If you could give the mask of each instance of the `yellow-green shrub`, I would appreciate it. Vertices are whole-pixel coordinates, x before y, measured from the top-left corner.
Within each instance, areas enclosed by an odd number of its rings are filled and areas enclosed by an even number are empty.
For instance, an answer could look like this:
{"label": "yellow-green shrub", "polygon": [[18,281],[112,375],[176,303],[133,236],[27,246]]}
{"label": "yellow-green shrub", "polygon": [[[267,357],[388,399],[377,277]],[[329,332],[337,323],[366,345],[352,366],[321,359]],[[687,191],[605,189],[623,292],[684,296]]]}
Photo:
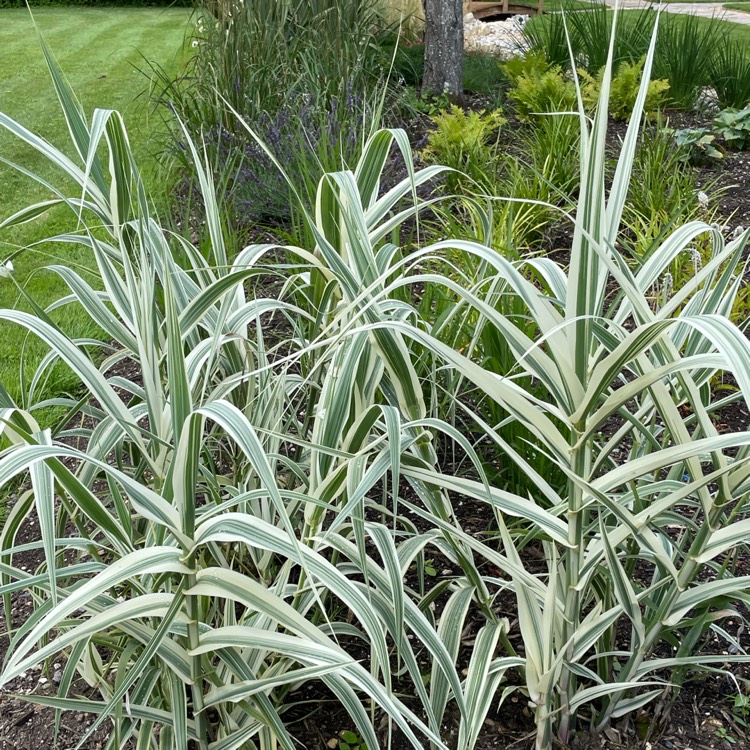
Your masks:
{"label": "yellow-green shrub", "polygon": [[519,118],[525,118],[534,113],[569,111],[576,109],[576,98],[575,85],[565,74],[559,66],[548,66],[545,71],[536,61],[533,65],[528,65],[525,70],[515,77],[514,86],[508,93],[508,98],[514,101]]}
{"label": "yellow-green shrub", "polygon": [[465,111],[454,105],[433,117],[435,128],[429,135],[428,144],[422,155],[427,162],[440,164],[465,174],[447,173],[446,184],[451,191],[456,191],[462,183],[466,185],[466,177],[483,186],[487,185],[489,174],[488,168],[494,161],[494,147],[499,129],[505,124],[506,120],[499,109],[491,112],[479,111]]}
{"label": "yellow-green shrub", "polygon": [[[609,104],[610,115],[614,119],[628,121],[634,108],[643,72],[643,59],[632,63],[626,61],[620,64],[616,73],[612,79]],[[644,109],[646,116],[651,116],[663,106],[668,99],[667,92],[671,86],[666,79],[656,79],[649,82]],[[582,82],[582,94],[584,105],[587,109],[593,109],[598,101],[604,70],[600,71],[596,78],[583,69],[578,71]]]}

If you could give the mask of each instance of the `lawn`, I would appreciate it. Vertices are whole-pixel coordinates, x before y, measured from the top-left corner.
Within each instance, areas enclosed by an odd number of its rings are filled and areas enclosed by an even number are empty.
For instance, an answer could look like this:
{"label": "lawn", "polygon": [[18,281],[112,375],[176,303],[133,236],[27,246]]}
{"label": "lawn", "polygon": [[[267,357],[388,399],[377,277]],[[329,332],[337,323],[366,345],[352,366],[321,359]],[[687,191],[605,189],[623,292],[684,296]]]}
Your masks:
{"label": "lawn", "polygon": [[723,8],[729,9],[743,11],[750,13],[750,2],[741,2],[737,3],[730,3],[724,4]]}
{"label": "lawn", "polygon": [[[544,0],[543,8],[545,12],[556,12],[563,9],[574,10],[584,9],[590,6],[591,3],[586,0]],[[536,7],[536,3],[532,2],[532,0],[520,0],[519,4],[524,5],[528,5],[534,8]]]}
{"label": "lawn", "polygon": [[[154,157],[159,147],[160,116],[152,112],[148,102],[149,81],[141,71],[147,70],[146,59],[170,70],[177,70],[185,57],[184,39],[188,28],[189,12],[183,9],[54,9],[36,9],[33,17],[88,113],[97,107],[118,109],[124,114],[135,151],[153,183],[159,177]],[[73,151],[28,10],[0,10],[0,110],[69,153]],[[67,288],[43,266],[59,261],[84,269],[90,265],[85,253],[60,245],[45,245],[14,257],[14,276],[42,307],[63,295]],[[19,383],[20,352],[26,347],[24,378],[30,375],[46,349],[25,336],[20,329],[4,327],[0,332],[0,380],[12,391]],[[19,247],[72,228],[68,211],[53,211],[34,223],[11,230],[0,231],[0,263]],[[9,167],[0,164],[0,217],[4,218],[20,208],[48,197],[42,187]],[[37,173],[53,178],[47,163],[5,131],[0,132],[0,156]],[[92,332],[85,316],[71,308],[65,313],[64,326],[73,336],[84,336]],[[0,308],[20,305],[18,291],[11,280],[0,278]],[[54,389],[64,389],[76,381],[57,371]]]}
{"label": "lawn", "polygon": [[[712,23],[717,23],[724,39],[735,39],[743,42],[750,46],[750,25],[744,25],[736,23],[708,18],[697,18],[698,22],[703,25],[708,25]],[[632,12],[640,12],[638,11],[629,11]]]}

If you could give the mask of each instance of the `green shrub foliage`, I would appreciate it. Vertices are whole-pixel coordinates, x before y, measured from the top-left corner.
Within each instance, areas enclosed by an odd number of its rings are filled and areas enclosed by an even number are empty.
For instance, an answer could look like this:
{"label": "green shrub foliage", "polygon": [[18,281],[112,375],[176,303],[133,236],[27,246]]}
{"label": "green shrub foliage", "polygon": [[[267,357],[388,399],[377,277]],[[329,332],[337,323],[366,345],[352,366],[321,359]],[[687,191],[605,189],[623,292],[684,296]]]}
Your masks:
{"label": "green shrub foliage", "polygon": [[511,85],[508,97],[514,104],[518,115],[523,119],[528,119],[531,114],[567,111],[573,111],[577,105],[575,85],[567,76],[562,66],[551,63],[544,51],[532,51],[501,64],[502,72]]}
{"label": "green shrub foliage", "polygon": [[[654,78],[670,81],[670,105],[687,110],[693,109],[706,85],[716,90],[720,106],[744,107],[750,99],[750,55],[745,44],[727,39],[724,26],[717,20],[667,13],[660,20],[653,69]],[[606,5],[598,4],[589,13],[572,12],[567,15],[567,34],[563,14],[552,14],[532,21],[523,29],[532,53],[543,55],[569,71],[572,58],[576,68],[583,68],[592,76],[596,76],[606,63],[613,20],[611,12]],[[645,11],[623,14],[618,20],[616,37],[612,47],[613,72],[617,72],[624,63],[636,63],[646,55],[657,14]]]}
{"label": "green shrub foliage", "polygon": [[499,109],[493,112],[475,111],[467,112],[454,105],[450,109],[437,115],[433,119],[436,128],[429,135],[427,148],[423,152],[423,157],[430,163],[440,164],[454,169],[457,173],[450,173],[446,178],[449,189],[456,191],[462,184],[466,187],[466,176],[479,185],[487,185],[488,177],[496,157],[493,143],[499,135],[499,130],[506,121]]}
{"label": "green shrub foliage", "polygon": [[745,150],[750,148],[750,106],[741,110],[728,108],[719,113],[714,119],[713,130],[726,144],[730,148],[736,150]]}
{"label": "green shrub foliage", "polygon": [[[621,63],[611,81],[610,98],[610,114],[614,119],[626,121],[630,119],[639,92],[643,69],[643,60],[633,63],[626,61]],[[653,116],[668,100],[668,92],[670,85],[667,80],[657,79],[649,81],[644,108],[646,116]],[[603,69],[596,78],[583,69],[578,72],[583,82],[582,90],[584,103],[589,109],[593,109],[598,101],[604,71]]]}
{"label": "green shrub foliage", "polygon": [[709,128],[685,128],[674,131],[675,142],[680,152],[681,160],[696,165],[701,165],[711,161],[723,159],[724,155],[716,143],[716,137]]}

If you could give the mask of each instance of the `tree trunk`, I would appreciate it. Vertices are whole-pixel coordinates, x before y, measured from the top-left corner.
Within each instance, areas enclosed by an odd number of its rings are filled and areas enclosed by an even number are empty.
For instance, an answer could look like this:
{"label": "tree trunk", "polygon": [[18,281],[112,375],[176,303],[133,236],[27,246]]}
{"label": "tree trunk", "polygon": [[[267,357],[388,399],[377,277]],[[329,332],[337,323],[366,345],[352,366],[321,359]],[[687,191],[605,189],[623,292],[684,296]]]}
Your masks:
{"label": "tree trunk", "polygon": [[463,0],[424,0],[425,14],[425,64],[422,93],[428,95],[438,95],[446,92],[454,103],[461,104],[463,96],[463,55],[464,51],[463,28]]}

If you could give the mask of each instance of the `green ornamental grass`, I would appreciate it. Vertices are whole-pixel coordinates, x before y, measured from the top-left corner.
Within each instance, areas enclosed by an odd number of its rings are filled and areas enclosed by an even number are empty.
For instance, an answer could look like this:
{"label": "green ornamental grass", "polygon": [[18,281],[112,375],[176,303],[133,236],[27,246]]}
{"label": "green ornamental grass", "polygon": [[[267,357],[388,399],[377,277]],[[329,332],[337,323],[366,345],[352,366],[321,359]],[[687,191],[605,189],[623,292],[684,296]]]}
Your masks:
{"label": "green ornamental grass", "polygon": [[729,40],[718,46],[712,59],[709,70],[710,82],[716,93],[718,103],[721,108],[733,107],[742,108],[750,104],[750,51],[746,43],[735,40]]}
{"label": "green ornamental grass", "polygon": [[[745,102],[739,103],[747,86],[745,71],[750,34],[750,27],[722,20],[720,14],[709,18],[685,14],[665,13],[661,20],[652,77],[670,81],[670,106],[688,110],[700,103],[702,90],[710,85],[716,89],[722,106],[744,107]],[[612,10],[599,3],[588,13],[577,12],[553,14],[533,19],[524,27],[524,34],[532,52],[544,55],[551,62],[569,70],[572,59],[576,66],[585,68],[590,75],[596,75],[604,66],[613,20]],[[656,15],[650,10],[634,10],[621,13],[613,57],[615,74],[622,62],[636,63],[646,54]]]}

